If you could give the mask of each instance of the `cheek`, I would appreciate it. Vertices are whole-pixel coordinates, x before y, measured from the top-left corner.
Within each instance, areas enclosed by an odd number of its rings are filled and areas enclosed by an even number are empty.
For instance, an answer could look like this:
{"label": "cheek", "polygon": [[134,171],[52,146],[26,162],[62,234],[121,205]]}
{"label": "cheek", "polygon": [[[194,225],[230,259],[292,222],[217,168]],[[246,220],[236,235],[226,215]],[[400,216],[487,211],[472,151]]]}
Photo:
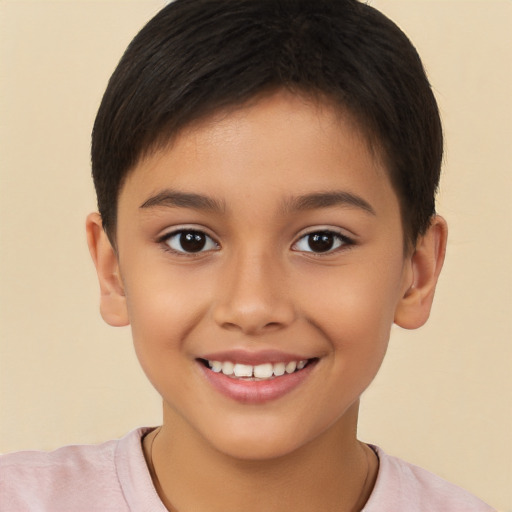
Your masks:
{"label": "cheek", "polygon": [[142,266],[138,266],[139,272],[130,274],[132,278],[125,285],[125,290],[127,305],[135,348],[143,366],[145,360],[151,358],[157,360],[173,353],[184,349],[186,336],[195,326],[204,313],[207,307],[207,289],[201,285],[201,278],[192,278],[191,274],[186,272],[171,272],[169,268],[160,268],[156,265],[151,269],[146,269]]}
{"label": "cheek", "polygon": [[[187,382],[185,378],[188,370],[188,365],[193,359],[188,360],[186,356],[187,347],[186,343],[187,335],[195,326],[197,315],[198,297],[186,286],[182,289],[164,280],[146,279],[144,287],[126,286],[126,294],[131,326],[133,343],[136,355],[142,368],[148,379],[163,398],[168,397],[168,389],[183,389],[183,383]],[[187,295],[195,295],[195,302],[188,300]],[[191,304],[196,304],[195,308],[191,308]]]}
{"label": "cheek", "polygon": [[[330,370],[327,372],[335,377],[327,384],[329,388],[328,396],[337,397],[335,403],[339,404],[339,409],[332,412],[341,416],[354,398],[361,396],[376,376],[384,358],[388,345],[390,331],[394,316],[394,305],[397,295],[395,291],[396,281],[387,279],[384,281],[376,279],[377,273],[372,276],[368,276],[368,271],[355,272],[355,268],[347,269],[347,275],[339,275],[337,279],[333,278],[315,286],[315,293],[310,296],[309,319],[321,332],[328,342],[332,357],[325,358]],[[319,414],[325,404],[318,404]]]}
{"label": "cheek", "polygon": [[318,326],[337,349],[356,354],[362,358],[371,358],[373,353],[378,358],[384,355],[387,344],[396,306],[400,295],[400,282],[402,267],[402,260],[394,262],[388,260],[386,265],[372,264],[360,264],[348,265],[317,274],[314,287],[309,288],[307,299],[308,307],[304,308],[309,314],[311,322]]}

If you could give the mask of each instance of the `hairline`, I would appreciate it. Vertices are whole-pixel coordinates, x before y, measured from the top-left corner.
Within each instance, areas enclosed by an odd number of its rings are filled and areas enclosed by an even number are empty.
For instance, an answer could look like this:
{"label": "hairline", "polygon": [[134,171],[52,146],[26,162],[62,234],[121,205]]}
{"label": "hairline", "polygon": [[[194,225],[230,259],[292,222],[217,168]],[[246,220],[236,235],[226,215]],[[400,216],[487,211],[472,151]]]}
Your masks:
{"label": "hairline", "polygon": [[335,112],[338,119],[348,120],[364,141],[369,152],[375,163],[384,170],[396,195],[399,207],[404,245],[404,254],[409,253],[422,233],[415,235],[411,232],[405,218],[406,209],[400,194],[393,181],[391,167],[392,158],[388,155],[377,129],[370,127],[369,122],[348,105],[348,102],[343,102],[322,90],[306,87],[299,84],[268,84],[247,97],[233,101],[211,108],[200,110],[182,123],[167,129],[171,120],[164,124],[154,137],[142,144],[133,164],[125,171],[117,189],[115,208],[110,218],[111,224],[103,227],[113,247],[117,250],[116,236],[119,205],[119,199],[127,179],[144,161],[162,152],[170,150],[178,138],[217,118],[231,115],[256,105],[262,101],[275,95],[284,92],[290,93],[306,102],[317,106],[330,108]]}

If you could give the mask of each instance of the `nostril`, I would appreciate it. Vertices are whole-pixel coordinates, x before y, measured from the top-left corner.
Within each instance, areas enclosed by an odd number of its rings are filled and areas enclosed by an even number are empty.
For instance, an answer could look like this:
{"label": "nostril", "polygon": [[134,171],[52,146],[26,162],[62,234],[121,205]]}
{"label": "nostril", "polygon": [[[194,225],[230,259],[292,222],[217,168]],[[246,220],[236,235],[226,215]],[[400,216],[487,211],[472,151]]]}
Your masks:
{"label": "nostril", "polygon": [[282,327],[283,324],[279,322],[269,322],[263,327],[271,329],[274,328],[278,328]]}

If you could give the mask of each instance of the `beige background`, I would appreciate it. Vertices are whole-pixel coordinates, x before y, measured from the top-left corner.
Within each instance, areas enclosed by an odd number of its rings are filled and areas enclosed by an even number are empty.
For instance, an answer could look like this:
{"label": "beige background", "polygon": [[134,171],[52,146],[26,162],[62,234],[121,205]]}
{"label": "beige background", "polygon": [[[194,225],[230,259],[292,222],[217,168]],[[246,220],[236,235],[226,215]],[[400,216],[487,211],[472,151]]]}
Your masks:
{"label": "beige background", "polygon": [[[122,435],[136,426],[160,422],[159,399],[144,378],[132,352],[129,330],[111,328],[103,324],[98,313],[98,291],[84,238],[84,218],[95,206],[89,166],[90,129],[106,82],[125,46],[141,25],[163,5],[164,1],[4,1],[0,5],[0,451],[34,448],[50,449],[68,443],[97,442]],[[360,437],[463,486],[502,510],[512,511],[512,130],[512,2],[508,0],[375,0],[371,3],[392,17],[416,43],[434,85],[445,123],[447,150],[439,209],[447,218],[451,227],[447,261],[430,324],[417,332],[394,330],[388,357],[378,378],[363,398]]]}

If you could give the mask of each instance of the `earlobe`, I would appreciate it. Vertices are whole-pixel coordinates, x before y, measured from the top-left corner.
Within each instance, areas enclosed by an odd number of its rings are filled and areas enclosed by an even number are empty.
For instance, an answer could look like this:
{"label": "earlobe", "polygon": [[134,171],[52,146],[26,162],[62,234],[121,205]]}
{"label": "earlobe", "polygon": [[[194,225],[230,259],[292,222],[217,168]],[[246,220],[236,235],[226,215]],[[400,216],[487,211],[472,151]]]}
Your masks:
{"label": "earlobe", "polygon": [[423,325],[429,317],[438,278],[442,268],[445,256],[447,236],[447,223],[441,216],[434,216],[428,230],[418,241],[415,249],[408,261],[407,277],[408,281],[402,297],[397,306],[394,321],[397,325],[407,329],[414,329]]}
{"label": "earlobe", "polygon": [[108,237],[103,228],[101,217],[98,213],[92,213],[87,217],[86,226],[87,240],[91,256],[95,265],[100,287],[100,310],[102,317],[109,325],[116,326],[124,326],[129,324],[124,289],[120,274],[117,255]]}

